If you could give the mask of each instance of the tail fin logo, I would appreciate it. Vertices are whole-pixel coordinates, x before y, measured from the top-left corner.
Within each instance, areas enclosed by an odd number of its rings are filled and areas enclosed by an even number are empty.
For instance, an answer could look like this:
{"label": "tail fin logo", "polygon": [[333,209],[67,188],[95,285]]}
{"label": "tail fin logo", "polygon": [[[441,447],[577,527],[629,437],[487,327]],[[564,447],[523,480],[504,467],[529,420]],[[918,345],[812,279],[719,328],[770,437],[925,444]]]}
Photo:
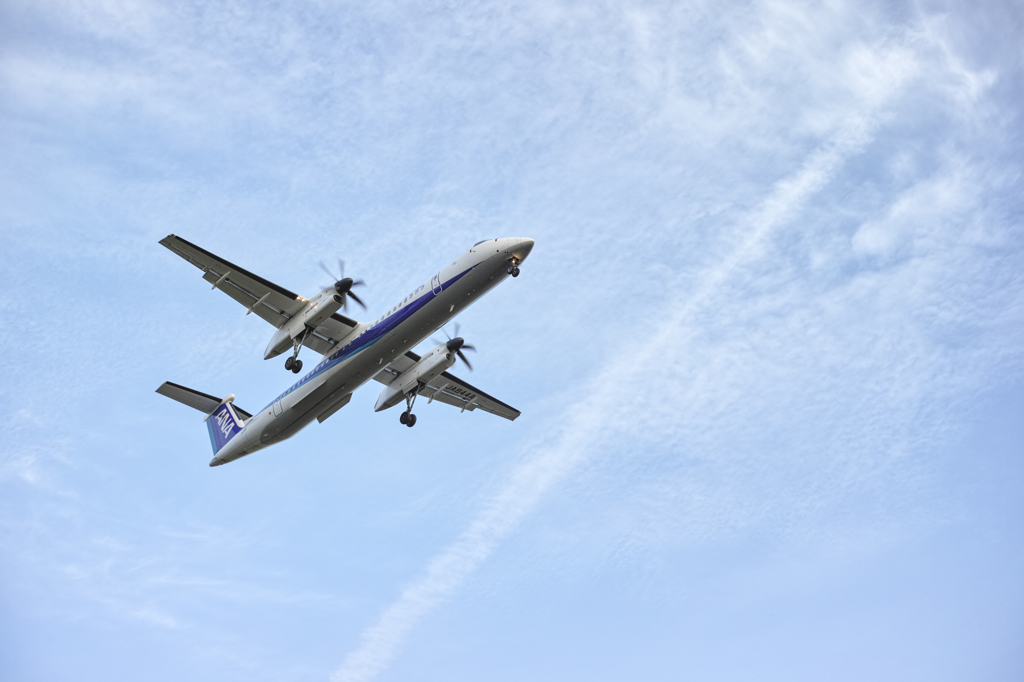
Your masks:
{"label": "tail fin logo", "polygon": [[218,412],[216,416],[218,428],[221,430],[222,436],[226,441],[234,425],[232,418],[227,409],[225,408]]}
{"label": "tail fin logo", "polygon": [[208,417],[206,421],[214,454],[220,450],[236,435],[241,432],[242,427],[232,409],[230,404],[225,403],[220,405],[214,413]]}

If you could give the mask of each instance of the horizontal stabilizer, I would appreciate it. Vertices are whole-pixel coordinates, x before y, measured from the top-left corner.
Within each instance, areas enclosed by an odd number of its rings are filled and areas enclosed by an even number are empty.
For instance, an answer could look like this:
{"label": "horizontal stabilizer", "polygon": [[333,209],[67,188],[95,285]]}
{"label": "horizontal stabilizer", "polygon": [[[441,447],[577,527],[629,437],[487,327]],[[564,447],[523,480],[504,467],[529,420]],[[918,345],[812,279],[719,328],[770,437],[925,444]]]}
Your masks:
{"label": "horizontal stabilizer", "polygon": [[[214,412],[222,403],[222,399],[170,382],[164,382],[156,391],[156,392],[208,415]],[[233,406],[235,412],[242,418],[247,420],[253,416],[237,406]]]}

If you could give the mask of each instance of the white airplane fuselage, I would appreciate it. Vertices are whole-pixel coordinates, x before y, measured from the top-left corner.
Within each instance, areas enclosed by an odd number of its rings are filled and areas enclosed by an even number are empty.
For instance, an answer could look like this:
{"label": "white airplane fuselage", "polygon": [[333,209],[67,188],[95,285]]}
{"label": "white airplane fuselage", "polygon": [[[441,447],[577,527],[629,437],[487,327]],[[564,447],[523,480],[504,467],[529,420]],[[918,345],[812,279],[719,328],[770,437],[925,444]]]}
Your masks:
{"label": "white airplane fuselage", "polygon": [[[333,411],[347,403],[352,393],[397,358],[424,340],[497,284],[510,276],[507,271],[510,261],[523,262],[533,248],[534,240],[523,238],[502,238],[480,242],[457,258],[374,322],[359,324],[314,366],[312,370],[245,422],[241,430],[217,452],[209,466],[219,466],[291,437],[319,416]],[[445,354],[442,346],[424,355],[421,361],[424,365],[409,370],[410,377],[402,385],[415,385],[417,372],[426,376],[434,375],[452,365],[454,359],[450,353]],[[378,404],[378,409],[389,407],[404,399],[403,391],[393,388]]]}

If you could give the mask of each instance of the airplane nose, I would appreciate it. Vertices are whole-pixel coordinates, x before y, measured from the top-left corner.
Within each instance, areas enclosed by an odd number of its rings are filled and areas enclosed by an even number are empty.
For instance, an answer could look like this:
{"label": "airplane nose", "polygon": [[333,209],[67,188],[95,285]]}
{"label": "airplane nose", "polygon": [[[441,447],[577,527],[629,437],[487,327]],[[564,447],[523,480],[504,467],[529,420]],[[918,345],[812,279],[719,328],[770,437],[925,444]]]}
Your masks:
{"label": "airplane nose", "polygon": [[525,260],[532,250],[535,243],[533,239],[527,238],[521,238],[519,241],[514,250],[514,255],[521,261]]}

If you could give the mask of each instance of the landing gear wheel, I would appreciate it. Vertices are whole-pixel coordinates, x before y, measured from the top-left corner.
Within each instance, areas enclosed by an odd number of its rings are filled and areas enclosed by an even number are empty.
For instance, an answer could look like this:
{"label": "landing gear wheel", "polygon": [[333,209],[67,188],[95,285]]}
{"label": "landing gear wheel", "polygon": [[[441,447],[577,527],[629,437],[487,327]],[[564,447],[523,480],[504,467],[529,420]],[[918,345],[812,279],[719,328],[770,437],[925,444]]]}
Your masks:
{"label": "landing gear wheel", "polygon": [[406,425],[408,422],[409,413],[407,412],[402,412],[400,416],[400,422],[401,424]]}
{"label": "landing gear wheel", "polygon": [[409,414],[409,415],[406,421],[406,426],[412,428],[415,424],[417,419],[415,414]]}
{"label": "landing gear wheel", "polygon": [[506,270],[507,274],[512,275],[515,269],[516,269],[514,265],[509,265]]}
{"label": "landing gear wheel", "polygon": [[292,370],[293,366],[296,359],[295,357],[288,357],[285,362],[285,369],[288,370]]}
{"label": "landing gear wheel", "polygon": [[293,364],[291,371],[296,374],[300,372],[302,368],[302,361],[297,359],[296,359]]}
{"label": "landing gear wheel", "polygon": [[511,273],[512,277],[518,277],[520,273],[520,271],[518,267],[513,267]]}

